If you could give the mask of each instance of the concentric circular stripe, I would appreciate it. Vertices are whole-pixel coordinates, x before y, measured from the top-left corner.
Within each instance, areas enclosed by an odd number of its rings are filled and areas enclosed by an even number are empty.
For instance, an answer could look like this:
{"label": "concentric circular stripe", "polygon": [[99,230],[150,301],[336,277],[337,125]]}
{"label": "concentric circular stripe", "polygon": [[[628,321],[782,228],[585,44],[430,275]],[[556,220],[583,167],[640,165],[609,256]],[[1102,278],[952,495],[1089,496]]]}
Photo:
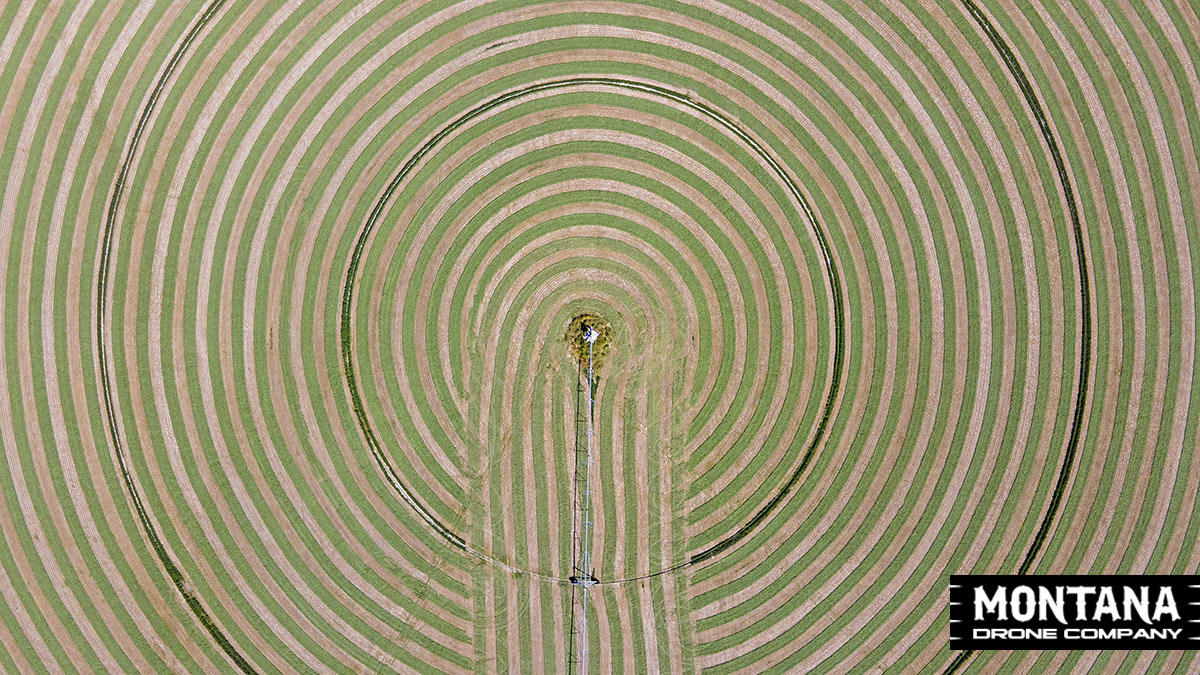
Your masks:
{"label": "concentric circular stripe", "polygon": [[[788,498],[740,544],[686,571],[596,592],[594,668],[630,671],[945,670],[955,658],[945,643],[944,574],[1017,570],[1026,560],[1042,572],[1195,572],[1196,564],[1195,272],[1196,239],[1198,15],[1187,3],[1037,4],[1014,8],[978,3],[1042,102],[1079,209],[1083,245],[1074,240],[1054,158],[1003,58],[962,3],[826,2],[791,5],[555,3],[227,4],[199,34],[160,96],[132,163],[112,244],[102,343],[93,304],[111,190],[145,101],[205,5],[11,4],[0,8],[0,229],[4,470],[1,474],[0,670],[227,671],[232,665],[160,568],[112,450],[96,352],[104,345],[126,466],[164,549],[240,653],[262,671],[540,671],[561,667],[568,601],[559,585],[485,568],[455,553],[399,499],[361,443],[340,364],[341,283],[359,228],[399,163],[448,121],[502,92],[567,77],[618,77],[688,92],[730,115],[794,175],[828,234],[845,292],[846,358],[824,445]],[[803,450],[780,441],[814,428],[821,366],[820,265],[788,274],[773,261],[820,259],[777,238],[790,203],[714,125],[636,96],[562,92],[517,102],[451,137],[386,217],[364,263],[354,331],[373,421],[388,434],[427,440],[394,455],[396,475],[475,543],[487,534],[502,555],[548,572],[561,568],[569,501],[558,497],[574,404],[558,338],[567,317],[593,306],[619,316],[630,345],[601,383],[599,415],[611,461],[597,473],[604,563],[635,577],[705,551],[749,521],[797,466]],[[976,653],[966,670],[1189,670],[1189,653]],[[405,274],[404,207],[453,234]],[[1091,305],[1092,365],[1081,373],[1079,348],[1081,296]],[[1076,250],[1087,255],[1090,290],[1080,296]],[[1063,474],[1072,427],[1080,431],[1071,471]],[[1083,378],[1089,401],[1072,420]],[[679,363],[661,357],[682,338]],[[693,352],[685,327],[702,326]]]}
{"label": "concentric circular stripe", "polygon": [[844,347],[841,332],[843,305],[839,280],[831,250],[810,207],[793,180],[764,148],[738,125],[718,111],[683,94],[669,89],[635,81],[596,77],[551,81],[534,85],[496,97],[472,109],[438,131],[406,162],[381,195],[357,238],[343,284],[340,329],[344,373],[351,395],[356,416],[373,457],[393,488],[420,517],[454,547],[516,573],[527,574],[550,581],[565,581],[513,566],[486,553],[470,547],[462,537],[451,530],[414,497],[395,473],[372,428],[356,380],[351,332],[354,291],[360,261],[375,224],[391,196],[408,175],[432,149],[461,126],[494,109],[525,96],[545,91],[575,86],[607,86],[654,94],[702,113],[719,123],[757,153],[770,167],[800,205],[819,244],[832,294],[834,325],[834,353],[831,379],[826,391],[823,411],[812,440],[799,464],[783,487],[743,525],[732,534],[706,549],[668,567],[640,577],[613,580],[605,579],[600,583],[624,583],[646,578],[708,560],[741,541],[766,518],[788,494],[802,475],[822,438],[837,391]]}

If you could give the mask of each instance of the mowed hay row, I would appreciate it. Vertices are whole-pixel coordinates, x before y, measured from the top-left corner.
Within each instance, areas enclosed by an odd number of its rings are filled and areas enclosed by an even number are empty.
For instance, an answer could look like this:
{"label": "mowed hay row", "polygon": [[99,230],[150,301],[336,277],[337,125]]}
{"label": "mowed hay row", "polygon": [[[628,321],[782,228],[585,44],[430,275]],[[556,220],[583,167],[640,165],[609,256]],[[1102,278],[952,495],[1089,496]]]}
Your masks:
{"label": "mowed hay row", "polygon": [[[947,647],[949,573],[1196,573],[1200,565],[1195,357],[1200,170],[1200,16],[1189,3],[811,2],[774,4],[568,2],[259,3],[255,2],[0,4],[0,331],[0,444],[0,672],[569,672],[574,599],[587,592],[592,672],[682,672],[1195,670],[1196,652],[954,652]],[[599,315],[611,326],[595,393],[590,545],[598,587],[569,586],[577,554],[581,371],[565,337],[575,316]]]}

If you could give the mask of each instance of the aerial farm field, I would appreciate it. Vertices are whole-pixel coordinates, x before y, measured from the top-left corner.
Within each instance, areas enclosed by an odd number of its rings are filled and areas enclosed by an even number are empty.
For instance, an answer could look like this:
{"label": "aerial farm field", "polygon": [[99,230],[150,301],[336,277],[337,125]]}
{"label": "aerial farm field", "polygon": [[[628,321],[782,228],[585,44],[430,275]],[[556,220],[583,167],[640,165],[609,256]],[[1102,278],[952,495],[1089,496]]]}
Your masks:
{"label": "aerial farm field", "polygon": [[1200,564],[1200,381],[1196,364],[1200,251],[1200,8],[1187,0],[867,0],[574,2],[229,0],[116,2],[8,0],[0,12],[0,673],[415,673],[1200,672],[1197,651],[959,651],[949,643],[949,574],[1196,574]]}

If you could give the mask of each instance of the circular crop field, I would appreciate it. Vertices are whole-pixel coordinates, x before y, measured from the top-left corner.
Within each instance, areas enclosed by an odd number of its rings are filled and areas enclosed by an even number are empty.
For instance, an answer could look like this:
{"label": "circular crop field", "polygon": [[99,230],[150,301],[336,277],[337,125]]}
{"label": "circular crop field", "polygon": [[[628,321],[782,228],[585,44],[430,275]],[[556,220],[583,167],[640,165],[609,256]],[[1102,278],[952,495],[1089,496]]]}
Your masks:
{"label": "circular crop field", "polygon": [[1200,10],[1186,2],[623,2],[14,2],[0,5],[0,457],[0,672],[523,672],[1196,672],[1196,651],[958,651],[949,642],[950,574],[1196,574],[1200,566],[1200,385],[1196,365],[1200,247]]}

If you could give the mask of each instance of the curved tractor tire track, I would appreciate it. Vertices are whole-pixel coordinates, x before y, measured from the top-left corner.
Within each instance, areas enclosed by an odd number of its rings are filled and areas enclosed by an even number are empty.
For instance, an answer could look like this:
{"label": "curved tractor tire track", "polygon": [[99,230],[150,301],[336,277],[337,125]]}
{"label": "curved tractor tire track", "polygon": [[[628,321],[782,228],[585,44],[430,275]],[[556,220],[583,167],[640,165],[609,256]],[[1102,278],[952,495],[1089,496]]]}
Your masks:
{"label": "curved tractor tire track", "polygon": [[123,191],[142,136],[154,111],[157,102],[175,70],[196,38],[224,5],[225,0],[214,0],[196,20],[164,68],[143,108],[127,145],[127,151],[114,185],[103,232],[96,287],[96,360],[98,364],[104,407],[110,430],[112,447],[119,471],[144,532],[159,562],[199,623],[239,670],[248,674],[257,672],[215,622],[198,597],[188,588],[185,576],[175,563],[161,540],[147,512],[128,465],[121,443],[120,426],[114,406],[113,387],[106,351],[107,338],[106,331],[107,288],[112,247]]}
{"label": "curved tractor tire track", "polygon": [[[1012,50],[988,18],[973,0],[963,0],[964,7],[996,50],[1016,83],[1036,122],[1054,163],[1063,197],[1068,209],[1079,278],[1080,315],[1079,320],[1080,330],[1078,382],[1067,444],[1049,504],[1027,553],[1016,573],[1027,574],[1032,568],[1054,524],[1063,496],[1070,481],[1084,425],[1084,412],[1089,394],[1089,377],[1092,355],[1091,326],[1091,293],[1083,228],[1067,168],[1056,140],[1034,89]],[[957,672],[970,660],[975,652],[968,650],[960,653],[947,667],[946,674]]]}

